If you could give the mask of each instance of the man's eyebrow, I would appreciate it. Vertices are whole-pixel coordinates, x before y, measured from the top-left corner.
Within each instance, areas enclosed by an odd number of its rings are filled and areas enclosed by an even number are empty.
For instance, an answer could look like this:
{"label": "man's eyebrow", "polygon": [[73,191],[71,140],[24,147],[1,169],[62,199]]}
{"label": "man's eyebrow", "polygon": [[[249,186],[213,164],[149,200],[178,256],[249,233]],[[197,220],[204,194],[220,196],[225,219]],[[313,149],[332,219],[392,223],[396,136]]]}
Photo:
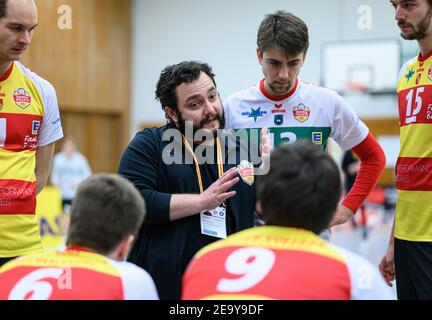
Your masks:
{"label": "man's eyebrow", "polygon": [[[197,98],[200,98],[201,96],[201,94],[194,94],[190,96],[186,99],[185,103],[186,101],[186,103]],[[216,87],[213,86],[207,90],[207,94],[212,93],[210,92],[216,91]]]}
{"label": "man's eyebrow", "polygon": [[[11,22],[10,21],[9,26],[16,27],[22,27],[26,28],[26,25],[23,24],[18,22]],[[34,25],[29,28],[29,29],[33,29],[37,27],[38,25],[38,23]]]}

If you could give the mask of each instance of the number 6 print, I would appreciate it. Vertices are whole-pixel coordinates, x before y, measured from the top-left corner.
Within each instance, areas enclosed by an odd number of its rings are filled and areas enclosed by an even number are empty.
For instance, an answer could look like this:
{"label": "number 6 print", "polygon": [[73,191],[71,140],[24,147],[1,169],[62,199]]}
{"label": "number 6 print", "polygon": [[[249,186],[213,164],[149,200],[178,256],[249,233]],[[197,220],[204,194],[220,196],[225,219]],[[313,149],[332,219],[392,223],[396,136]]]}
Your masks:
{"label": "number 6 print", "polygon": [[50,297],[54,289],[47,279],[54,279],[58,280],[64,272],[64,270],[59,268],[48,268],[37,270],[27,275],[20,280],[15,286],[12,290],[9,296],[8,300],[48,300]]}
{"label": "number 6 print", "polygon": [[228,273],[241,276],[241,277],[234,279],[230,279],[224,278],[219,281],[217,285],[217,290],[220,292],[227,292],[232,293],[245,291],[253,287],[263,280],[270,272],[275,262],[276,258],[274,252],[268,249],[251,247],[252,248],[243,248],[235,251],[229,255],[225,263],[225,268]]}

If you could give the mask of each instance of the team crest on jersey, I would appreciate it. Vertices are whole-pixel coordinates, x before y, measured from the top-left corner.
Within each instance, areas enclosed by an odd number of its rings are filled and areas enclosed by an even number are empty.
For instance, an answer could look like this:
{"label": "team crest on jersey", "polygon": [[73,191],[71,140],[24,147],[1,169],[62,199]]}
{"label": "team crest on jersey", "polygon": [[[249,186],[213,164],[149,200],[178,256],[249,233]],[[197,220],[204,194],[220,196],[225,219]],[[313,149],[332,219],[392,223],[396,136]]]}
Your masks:
{"label": "team crest on jersey", "polygon": [[16,105],[20,108],[24,110],[31,106],[32,98],[30,94],[24,88],[20,88],[13,92],[13,98]]}
{"label": "team crest on jersey", "polygon": [[283,124],[283,115],[281,114],[277,115],[274,116],[274,121],[275,125],[280,126]]}
{"label": "team crest on jersey", "polygon": [[239,173],[241,177],[244,182],[251,186],[254,182],[254,169],[253,164],[245,160],[243,160],[237,167],[239,171]]}
{"label": "team crest on jersey", "polygon": [[432,81],[432,65],[431,65],[428,71],[428,74],[427,75],[429,80]]}
{"label": "team crest on jersey", "polygon": [[309,108],[303,104],[299,104],[299,105],[293,108],[293,112],[294,118],[298,121],[302,123],[308,120],[310,116],[310,112],[311,113]]}

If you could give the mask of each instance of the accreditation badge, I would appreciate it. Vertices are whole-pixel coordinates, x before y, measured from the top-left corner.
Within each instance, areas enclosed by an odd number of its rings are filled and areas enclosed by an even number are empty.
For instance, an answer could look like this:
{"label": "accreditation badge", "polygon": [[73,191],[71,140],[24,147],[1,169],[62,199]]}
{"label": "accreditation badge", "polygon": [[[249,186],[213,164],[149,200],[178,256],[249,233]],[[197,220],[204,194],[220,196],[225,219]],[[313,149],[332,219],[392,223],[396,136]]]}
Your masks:
{"label": "accreditation badge", "polygon": [[218,238],[224,239],[227,237],[226,222],[226,207],[222,205],[212,210],[206,210],[200,213],[201,232],[202,234]]}

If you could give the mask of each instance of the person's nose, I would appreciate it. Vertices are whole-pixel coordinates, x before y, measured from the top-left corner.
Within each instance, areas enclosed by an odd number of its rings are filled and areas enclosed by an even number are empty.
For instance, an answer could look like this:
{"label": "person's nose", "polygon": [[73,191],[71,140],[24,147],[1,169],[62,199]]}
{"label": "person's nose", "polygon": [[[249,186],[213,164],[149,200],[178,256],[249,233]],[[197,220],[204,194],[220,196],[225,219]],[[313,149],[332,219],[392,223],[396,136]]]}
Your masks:
{"label": "person's nose", "polygon": [[23,45],[27,45],[26,46],[30,43],[31,39],[31,35],[29,31],[24,31],[19,38],[19,43]]}
{"label": "person's nose", "polygon": [[216,111],[215,101],[211,101],[207,99],[205,102],[204,106],[204,110],[203,111],[204,115],[210,115],[215,113]]}
{"label": "person's nose", "polygon": [[281,67],[279,71],[278,76],[280,80],[288,80],[289,78],[289,68],[286,66],[282,67]]}
{"label": "person's nose", "polygon": [[406,13],[404,9],[399,6],[398,5],[395,9],[395,19],[396,21],[405,20],[406,18]]}

